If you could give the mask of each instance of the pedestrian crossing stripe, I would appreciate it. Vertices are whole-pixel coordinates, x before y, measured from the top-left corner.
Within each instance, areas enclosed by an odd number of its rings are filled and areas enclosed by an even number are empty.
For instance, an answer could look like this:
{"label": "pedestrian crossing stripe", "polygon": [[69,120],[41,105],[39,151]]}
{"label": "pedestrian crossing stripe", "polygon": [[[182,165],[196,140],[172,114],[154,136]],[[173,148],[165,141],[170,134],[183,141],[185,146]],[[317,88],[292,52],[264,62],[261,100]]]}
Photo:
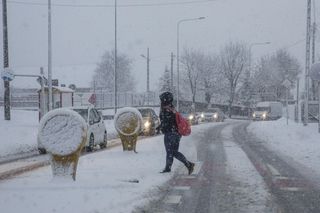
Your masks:
{"label": "pedestrian crossing stripe", "polygon": [[170,195],[166,197],[164,201],[165,203],[170,204],[179,204],[181,200],[181,196],[179,195]]}

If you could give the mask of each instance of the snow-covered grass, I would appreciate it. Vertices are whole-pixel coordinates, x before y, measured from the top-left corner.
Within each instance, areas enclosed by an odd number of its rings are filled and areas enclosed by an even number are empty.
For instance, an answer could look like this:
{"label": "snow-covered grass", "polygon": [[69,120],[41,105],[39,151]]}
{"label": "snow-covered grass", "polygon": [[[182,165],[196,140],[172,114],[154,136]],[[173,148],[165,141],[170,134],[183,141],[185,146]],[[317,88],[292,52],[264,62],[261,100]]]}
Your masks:
{"label": "snow-covered grass", "polygon": [[304,127],[302,123],[296,123],[289,119],[288,126],[286,122],[286,118],[283,118],[276,121],[269,121],[255,122],[251,123],[248,128],[249,132],[253,133],[258,137],[265,141],[270,148],[277,152],[280,152],[288,157],[301,164],[320,175],[320,168],[319,164],[320,160],[320,133],[318,133],[318,123],[311,123],[307,126]]}
{"label": "snow-covered grass", "polygon": [[[5,156],[19,153],[23,153],[37,150],[37,137],[39,124],[38,115],[38,111],[21,110],[17,110],[13,109],[11,112],[11,120],[7,121],[0,117],[0,135],[1,139],[0,154],[0,158]],[[105,124],[108,134],[108,138],[115,138],[117,135],[116,129],[115,131],[113,120],[104,120]],[[2,106],[0,108],[0,115],[4,114]]]}
{"label": "snow-covered grass", "polygon": [[[3,117],[0,120],[0,137],[1,135],[0,157],[13,154],[26,152],[33,151],[37,149],[37,141],[36,141],[39,122],[38,119],[38,111],[12,110],[11,113],[11,120],[9,121],[4,120]],[[0,111],[0,115],[4,115],[3,109],[1,106]]]}

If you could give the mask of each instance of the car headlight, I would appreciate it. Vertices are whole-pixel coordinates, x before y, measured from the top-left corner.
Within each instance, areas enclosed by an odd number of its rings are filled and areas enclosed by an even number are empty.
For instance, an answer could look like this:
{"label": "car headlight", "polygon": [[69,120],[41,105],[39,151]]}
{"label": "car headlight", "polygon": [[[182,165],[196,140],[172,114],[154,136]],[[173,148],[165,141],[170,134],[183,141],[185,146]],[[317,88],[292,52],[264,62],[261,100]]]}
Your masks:
{"label": "car headlight", "polygon": [[149,128],[151,124],[149,121],[146,121],[144,124],[145,129],[146,128]]}
{"label": "car headlight", "polygon": [[216,113],[214,113],[213,116],[214,119],[217,119],[218,118],[218,114]]}
{"label": "car headlight", "polygon": [[266,118],[267,114],[265,113],[263,113],[262,116],[264,118]]}
{"label": "car headlight", "polygon": [[201,117],[202,118],[204,118],[204,114],[202,112]]}
{"label": "car headlight", "polygon": [[189,115],[189,120],[191,120],[195,117],[193,115]]}
{"label": "car headlight", "polygon": [[256,114],[254,113],[251,115],[254,117],[256,117]]}

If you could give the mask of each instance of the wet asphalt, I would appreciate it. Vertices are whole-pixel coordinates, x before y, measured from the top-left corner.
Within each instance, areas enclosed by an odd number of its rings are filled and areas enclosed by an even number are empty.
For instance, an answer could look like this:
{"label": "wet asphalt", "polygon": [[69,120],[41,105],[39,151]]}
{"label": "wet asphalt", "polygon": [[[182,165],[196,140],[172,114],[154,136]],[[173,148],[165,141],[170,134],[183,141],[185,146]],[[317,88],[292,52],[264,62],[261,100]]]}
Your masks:
{"label": "wet asphalt", "polygon": [[226,171],[227,160],[224,145],[225,139],[221,136],[222,129],[232,126],[232,131],[233,139],[246,154],[255,168],[263,179],[267,188],[270,198],[263,208],[263,212],[278,213],[320,213],[320,189],[319,191],[320,179],[313,177],[306,177],[301,171],[307,170],[290,158],[269,149],[265,142],[248,133],[246,129],[250,122],[248,121],[242,121],[238,122],[227,122],[210,128],[200,134],[191,136],[197,141],[197,166],[199,169],[192,176],[188,176],[178,171],[169,182],[158,189],[151,197],[156,197],[155,199],[151,199],[149,204],[142,206],[136,208],[134,212],[147,212],[208,213],[225,213],[260,212],[262,211],[248,210],[243,198],[248,195],[249,191],[238,191],[238,181],[228,175]]}

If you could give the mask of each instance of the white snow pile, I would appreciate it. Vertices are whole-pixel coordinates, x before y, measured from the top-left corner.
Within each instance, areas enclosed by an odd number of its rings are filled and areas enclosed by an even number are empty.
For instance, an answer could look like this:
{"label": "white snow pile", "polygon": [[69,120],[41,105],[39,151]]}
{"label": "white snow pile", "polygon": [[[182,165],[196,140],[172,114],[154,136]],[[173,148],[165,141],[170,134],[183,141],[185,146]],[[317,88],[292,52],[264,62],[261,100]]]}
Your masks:
{"label": "white snow pile", "polygon": [[286,118],[282,118],[276,121],[252,122],[248,128],[248,131],[251,132],[263,140],[266,144],[270,148],[276,152],[279,152],[288,157],[293,161],[295,161],[311,169],[315,172],[320,176],[320,166],[319,168],[320,157],[319,152],[320,148],[318,128],[318,124],[314,123],[311,123],[307,126],[305,126],[301,123],[296,123],[289,119],[288,126],[286,123]]}
{"label": "white snow pile", "polygon": [[0,115],[3,115],[0,119],[0,134],[1,138],[0,139],[1,143],[0,150],[0,158],[5,156],[12,155],[19,153],[25,153],[33,151],[37,151],[37,133],[39,121],[38,120],[38,111],[16,110],[11,110],[11,120],[9,121],[4,120],[3,116],[4,112],[3,111],[3,107],[0,107]]}
{"label": "white snow pile", "polygon": [[[140,112],[135,108],[129,107],[125,107],[120,109],[119,109],[116,114],[114,120],[114,124],[117,131],[123,135],[132,135],[137,133],[141,130],[142,126],[142,116]],[[126,127],[130,127],[130,123],[127,121],[133,120],[131,119],[136,119],[138,120],[138,124],[135,129],[131,134],[128,134],[122,131],[122,129]]]}
{"label": "white snow pile", "polygon": [[86,137],[87,129],[86,121],[81,117],[78,113],[68,109],[56,109],[48,113],[41,119],[39,128],[38,139],[41,144],[47,149],[47,151],[57,155],[62,155],[62,156],[70,154],[77,150],[81,143],[83,137]]}

